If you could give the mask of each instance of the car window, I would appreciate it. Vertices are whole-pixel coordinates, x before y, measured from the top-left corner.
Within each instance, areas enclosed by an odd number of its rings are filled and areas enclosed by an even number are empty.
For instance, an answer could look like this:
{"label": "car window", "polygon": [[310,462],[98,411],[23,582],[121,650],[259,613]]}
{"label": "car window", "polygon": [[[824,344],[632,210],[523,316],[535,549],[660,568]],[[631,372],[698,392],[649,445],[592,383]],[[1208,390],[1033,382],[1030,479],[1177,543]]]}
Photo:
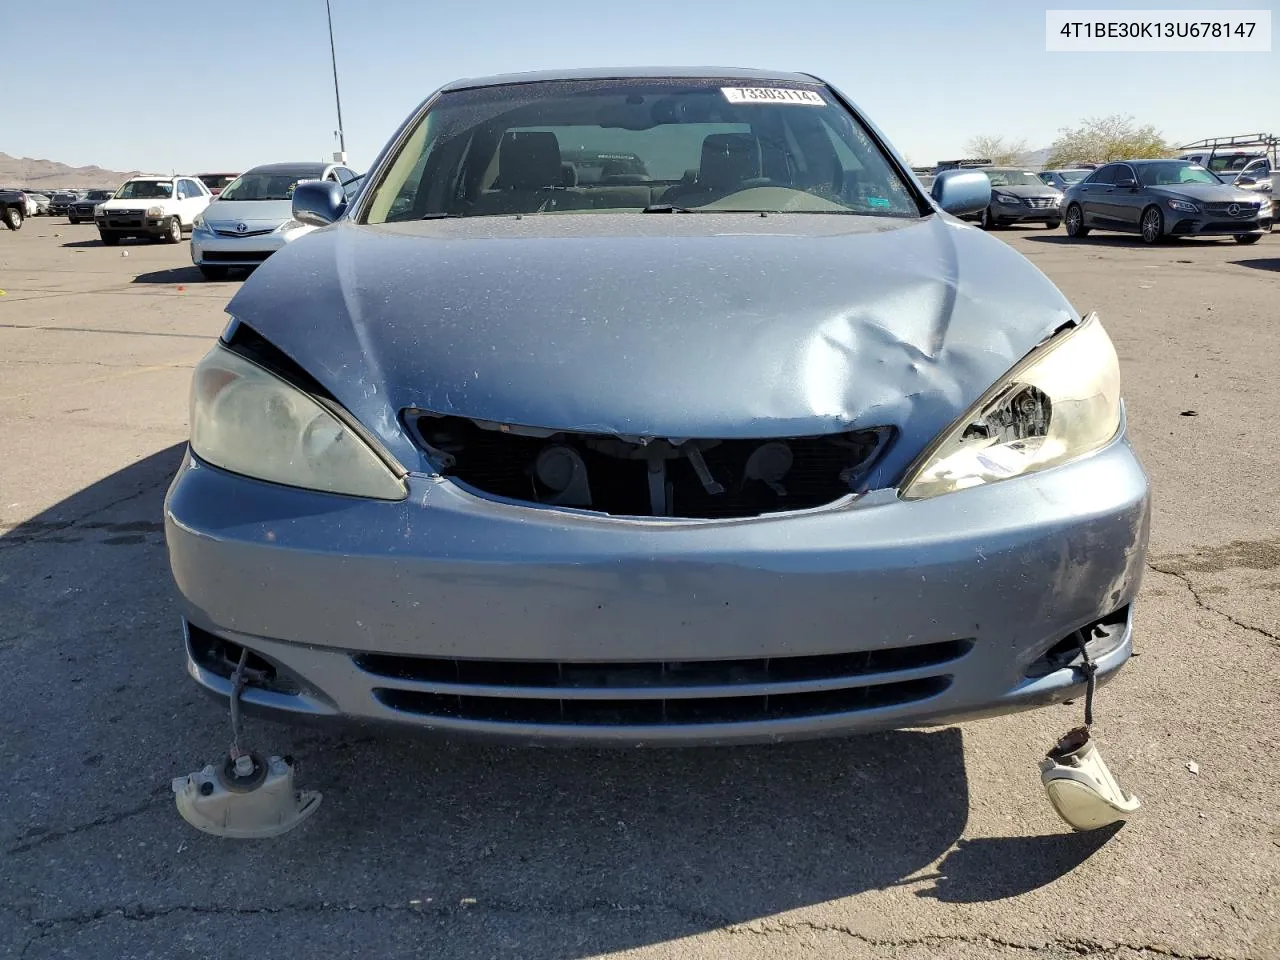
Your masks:
{"label": "car window", "polygon": [[993,187],[1020,186],[1037,186],[1041,185],[1039,178],[1030,171],[1011,169],[989,168],[982,171],[988,175]]}
{"label": "car window", "polygon": [[1114,183],[1115,176],[1118,169],[1117,165],[1105,165],[1093,173],[1086,182],[1091,184],[1110,185]]}
{"label": "car window", "polygon": [[1223,183],[1218,177],[1200,165],[1176,160],[1145,163],[1141,165],[1140,179],[1145,186],[1166,186],[1187,183],[1199,183],[1218,184]]}
{"label": "car window", "polygon": [[219,194],[219,200],[228,201],[254,201],[287,200],[291,199],[297,184],[304,180],[317,179],[318,170],[296,170],[288,172],[258,172],[250,171],[236,179]]}
{"label": "car window", "polygon": [[1115,166],[1114,181],[1117,184],[1127,179],[1137,182],[1137,177],[1132,167],[1125,164]]}
{"label": "car window", "polygon": [[365,221],[373,223],[433,216],[473,216],[592,211],[637,212],[652,204],[737,212],[820,212],[919,217],[916,199],[862,125],[820,86],[776,85],[743,89],[707,79],[547,82],[456,91],[443,94],[409,132],[378,183],[373,184]]}
{"label": "car window", "polygon": [[178,197],[181,199],[187,199],[192,197],[196,194],[192,190],[188,180],[178,180]]}
{"label": "car window", "polygon": [[167,199],[174,196],[174,181],[134,180],[125,183],[114,196],[118,199]]}

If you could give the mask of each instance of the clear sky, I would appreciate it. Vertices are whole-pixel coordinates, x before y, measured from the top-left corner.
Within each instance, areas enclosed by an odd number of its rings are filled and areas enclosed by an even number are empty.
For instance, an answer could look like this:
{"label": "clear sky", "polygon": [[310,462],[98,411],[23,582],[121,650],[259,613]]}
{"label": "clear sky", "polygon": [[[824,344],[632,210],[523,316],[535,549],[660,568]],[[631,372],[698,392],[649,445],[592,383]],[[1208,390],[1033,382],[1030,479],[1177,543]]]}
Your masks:
{"label": "clear sky", "polygon": [[[1046,54],[1044,9],[1099,8],[1267,9],[1272,0],[1130,1],[1122,4],[995,0],[905,0],[870,4],[851,0],[651,0],[642,3],[506,0],[331,0],[347,147],[353,167],[364,170],[409,111],[440,84],[459,77],[555,67],[706,64],[815,72],[847,93],[916,165],[964,155],[965,140],[976,133],[1025,138],[1032,149],[1050,144],[1059,128],[1096,115],[1130,114],[1179,143],[1214,135],[1280,131],[1280,54]],[[336,123],[324,0],[2,0],[6,56],[0,59],[0,152],[117,169],[239,170],[260,162],[324,158],[336,148]]]}

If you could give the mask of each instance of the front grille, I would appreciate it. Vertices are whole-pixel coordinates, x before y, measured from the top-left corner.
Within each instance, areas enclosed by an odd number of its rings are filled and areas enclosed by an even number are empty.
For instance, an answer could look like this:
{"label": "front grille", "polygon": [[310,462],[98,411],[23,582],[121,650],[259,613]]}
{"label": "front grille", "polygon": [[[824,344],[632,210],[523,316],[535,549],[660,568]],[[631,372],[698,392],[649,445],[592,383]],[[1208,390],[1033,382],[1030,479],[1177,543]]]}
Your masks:
{"label": "front grille", "polygon": [[269,229],[250,230],[243,232],[238,232],[234,230],[220,229],[215,229],[215,233],[219,236],[231,238],[245,238],[261,236],[272,233],[273,229]]}
{"label": "front grille", "polygon": [[251,261],[252,262],[261,262],[268,258],[272,251],[203,251],[202,260],[209,262],[225,262],[234,263]]}
{"label": "front grille", "polygon": [[[357,654],[351,660],[364,672],[395,682],[416,684],[416,689],[380,685],[373,692],[389,708],[419,715],[497,722],[606,726],[752,722],[852,712],[902,704],[934,696],[948,688],[952,680],[945,667],[967,654],[974,644],[968,639],[921,645],[832,655],[703,661],[581,662],[484,660]],[[893,676],[906,671],[931,672],[925,676]]]}
{"label": "front grille", "polygon": [[[517,428],[489,429],[463,417],[439,416],[411,410],[404,413],[418,441],[436,461],[440,471],[483,493],[526,502],[567,506],[614,515],[723,519],[819,507],[856,493],[893,438],[892,428],[874,428],[833,435],[739,440],[692,440],[679,444],[660,439],[644,444],[606,435],[559,432],[546,437],[528,436]],[[549,485],[547,470],[538,468],[539,459],[553,454],[572,467],[573,482]]]}
{"label": "front grille", "polygon": [[1246,232],[1251,231],[1258,227],[1263,227],[1265,230],[1265,225],[1246,221],[1231,220],[1229,221],[1212,221],[1205,224],[1200,228],[1200,232],[1217,232],[1221,231],[1232,232]]}
{"label": "front grille", "polygon": [[[1249,219],[1256,216],[1260,208],[1259,202],[1239,202],[1231,203],[1213,202],[1205,204],[1205,212],[1209,215],[1221,217],[1230,217],[1234,219]],[[1238,212],[1234,214],[1228,209],[1233,205],[1238,207]]]}
{"label": "front grille", "polygon": [[1056,208],[1061,205],[1059,198],[1046,197],[1044,198],[1029,198],[1025,201],[1030,207],[1038,209],[1047,209]]}
{"label": "front grille", "polygon": [[145,224],[142,219],[122,219],[109,216],[104,218],[104,223],[108,226],[116,228],[141,227]]}

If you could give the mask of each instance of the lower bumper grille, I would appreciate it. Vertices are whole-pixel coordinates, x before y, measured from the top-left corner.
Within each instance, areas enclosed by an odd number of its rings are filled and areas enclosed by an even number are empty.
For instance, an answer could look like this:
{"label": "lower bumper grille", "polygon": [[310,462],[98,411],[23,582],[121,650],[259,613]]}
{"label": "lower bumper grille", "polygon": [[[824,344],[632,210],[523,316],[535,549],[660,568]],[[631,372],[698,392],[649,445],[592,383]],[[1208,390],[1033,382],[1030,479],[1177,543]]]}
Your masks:
{"label": "lower bumper grille", "polygon": [[200,256],[204,262],[222,262],[231,263],[254,262],[262,262],[270,256],[272,251],[254,251],[250,250],[240,251],[206,251]]}
{"label": "lower bumper grille", "polygon": [[647,726],[757,722],[848,713],[901,705],[938,695],[950,687],[951,679],[945,676],[843,689],[779,695],[651,700],[521,700],[497,697],[443,695],[396,689],[374,689],[378,701],[392,709],[418,715],[513,724],[556,724],[586,726]]}
{"label": "lower bumper grille", "polygon": [[950,687],[947,665],[969,653],[973,641],[957,640],[915,646],[831,655],[705,661],[575,662],[482,660],[363,654],[351,657],[358,669],[393,682],[414,683],[417,690],[380,685],[373,693],[385,706],[412,714],[495,722],[605,726],[751,722],[852,712],[907,703],[937,695]]}

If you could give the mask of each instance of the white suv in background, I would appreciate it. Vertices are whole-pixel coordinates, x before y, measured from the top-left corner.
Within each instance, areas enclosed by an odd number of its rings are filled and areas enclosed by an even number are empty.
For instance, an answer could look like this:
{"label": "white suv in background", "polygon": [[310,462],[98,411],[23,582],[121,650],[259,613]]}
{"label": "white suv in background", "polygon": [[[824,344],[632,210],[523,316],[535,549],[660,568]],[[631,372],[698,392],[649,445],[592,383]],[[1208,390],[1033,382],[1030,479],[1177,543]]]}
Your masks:
{"label": "white suv in background", "polygon": [[115,245],[123,236],[150,237],[172,243],[178,243],[211,201],[212,195],[207,187],[195,176],[137,176],[125,182],[111,199],[95,207],[95,219],[104,245]]}

